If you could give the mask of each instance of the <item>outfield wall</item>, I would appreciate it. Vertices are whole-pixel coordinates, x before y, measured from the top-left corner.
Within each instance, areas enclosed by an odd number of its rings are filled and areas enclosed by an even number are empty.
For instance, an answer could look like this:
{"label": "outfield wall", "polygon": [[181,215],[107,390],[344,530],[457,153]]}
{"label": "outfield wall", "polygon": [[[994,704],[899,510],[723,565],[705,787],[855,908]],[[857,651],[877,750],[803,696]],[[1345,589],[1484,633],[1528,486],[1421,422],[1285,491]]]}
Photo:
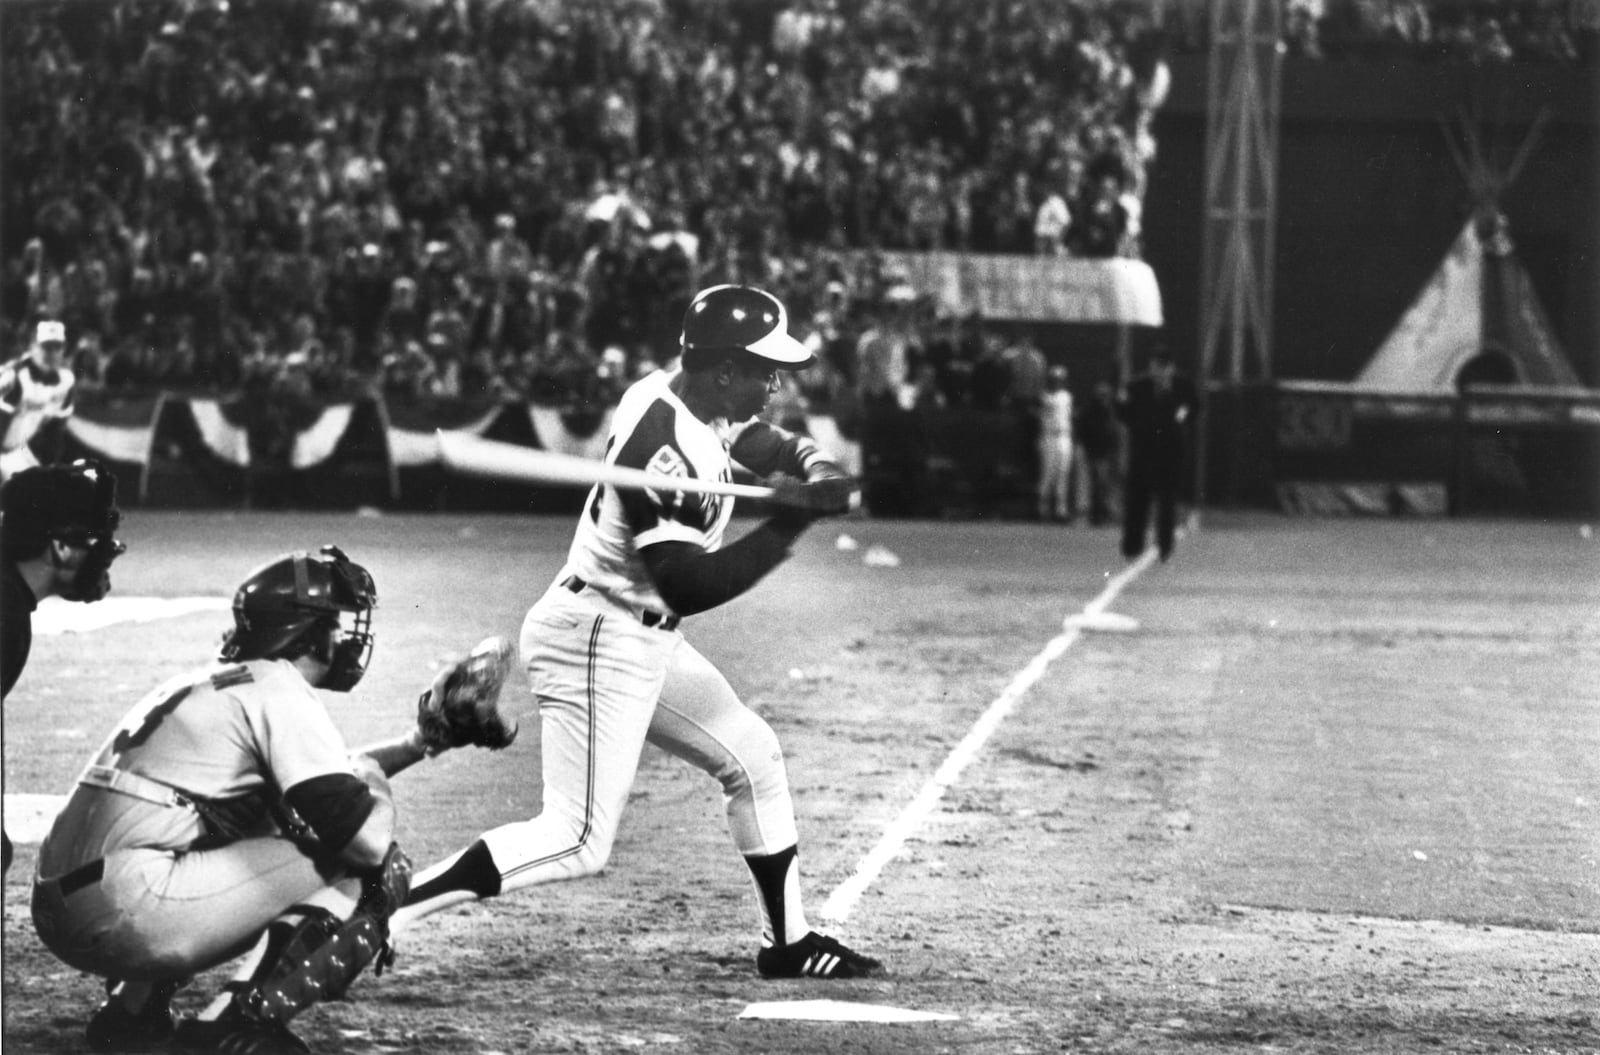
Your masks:
{"label": "outfield wall", "polygon": [[1600,514],[1600,391],[1588,389],[1536,389],[1505,386],[1474,386],[1462,395],[1426,395],[1376,392],[1347,385],[1312,382],[1280,382],[1269,385],[1212,389],[1208,399],[1206,497],[1211,504],[1273,507],[1296,514],[1459,516],[1486,515],[1558,517]]}

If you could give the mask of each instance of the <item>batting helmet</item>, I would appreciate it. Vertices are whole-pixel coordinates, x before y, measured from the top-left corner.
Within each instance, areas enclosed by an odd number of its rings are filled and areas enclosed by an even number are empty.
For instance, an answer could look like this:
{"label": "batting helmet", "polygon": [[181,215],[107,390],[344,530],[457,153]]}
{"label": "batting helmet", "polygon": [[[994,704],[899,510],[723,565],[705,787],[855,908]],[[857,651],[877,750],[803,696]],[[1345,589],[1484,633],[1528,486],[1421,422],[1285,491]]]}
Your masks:
{"label": "batting helmet", "polygon": [[236,591],[233,604],[234,626],[224,638],[220,657],[229,661],[269,658],[291,659],[327,647],[327,631],[341,626],[341,613],[352,613],[353,619],[338,643],[317,657],[328,664],[328,672],[317,682],[318,687],[340,692],[350,691],[361,679],[372,654],[371,612],[378,602],[373,579],[366,569],[350,560],[337,546],[325,545],[317,553],[299,552],[287,554],[256,569]]}
{"label": "batting helmet", "polygon": [[116,503],[116,478],[101,462],[84,458],[64,465],[37,466],[24,469],[7,479],[0,493],[0,544],[11,561],[37,558],[53,540],[89,552],[68,584],[57,592],[66,599],[87,602],[99,600],[110,590],[109,566],[127,547],[114,536],[122,518]]}
{"label": "batting helmet", "polygon": [[736,352],[746,352],[769,367],[796,371],[812,365],[816,360],[808,348],[789,334],[787,311],[777,297],[756,287],[739,285],[720,285],[704,289],[693,298],[685,314],[681,339],[685,366],[692,369],[711,364]]}

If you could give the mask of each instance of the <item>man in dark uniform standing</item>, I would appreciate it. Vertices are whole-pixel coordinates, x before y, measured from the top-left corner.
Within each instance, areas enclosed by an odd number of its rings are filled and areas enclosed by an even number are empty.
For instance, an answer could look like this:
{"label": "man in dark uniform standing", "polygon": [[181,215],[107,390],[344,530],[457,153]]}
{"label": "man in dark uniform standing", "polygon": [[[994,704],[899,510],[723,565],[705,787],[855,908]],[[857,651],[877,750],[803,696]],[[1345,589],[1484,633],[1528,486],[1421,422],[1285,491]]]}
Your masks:
{"label": "man in dark uniform standing", "polygon": [[1145,549],[1150,506],[1155,503],[1157,543],[1161,560],[1169,560],[1175,543],[1177,493],[1184,462],[1185,427],[1198,405],[1195,386],[1189,378],[1179,374],[1164,348],[1158,347],[1152,352],[1149,371],[1131,380],[1118,395],[1115,412],[1128,431],[1129,448],[1121,552],[1131,560]]}
{"label": "man in dark uniform standing", "polygon": [[1085,405],[1075,416],[1074,431],[1079,473],[1077,509],[1081,512],[1086,509],[1090,526],[1103,526],[1113,517],[1115,484],[1113,463],[1117,452],[1115,394],[1110,382],[1102,381],[1096,383]]}
{"label": "man in dark uniform standing", "polygon": [[[32,645],[32,615],[39,601],[54,596],[84,603],[102,599],[110,589],[109,566],[126,548],[114,535],[120,521],[114,475],[96,461],[80,460],[66,465],[26,468],[7,479],[0,493],[0,658],[0,700],[7,697],[26,665]],[[13,853],[9,838],[0,833],[4,869],[8,869]]]}

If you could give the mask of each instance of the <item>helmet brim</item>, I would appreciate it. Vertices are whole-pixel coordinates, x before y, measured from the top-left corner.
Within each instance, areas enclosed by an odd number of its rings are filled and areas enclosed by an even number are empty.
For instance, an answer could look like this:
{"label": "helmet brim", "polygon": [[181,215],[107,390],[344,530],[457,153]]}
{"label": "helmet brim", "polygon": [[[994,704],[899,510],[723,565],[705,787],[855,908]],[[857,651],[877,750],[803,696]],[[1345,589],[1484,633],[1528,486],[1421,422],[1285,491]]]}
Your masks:
{"label": "helmet brim", "polygon": [[752,355],[781,369],[794,370],[803,369],[814,364],[816,360],[810,349],[804,344],[790,335],[785,328],[778,327],[760,339],[746,346],[746,350]]}

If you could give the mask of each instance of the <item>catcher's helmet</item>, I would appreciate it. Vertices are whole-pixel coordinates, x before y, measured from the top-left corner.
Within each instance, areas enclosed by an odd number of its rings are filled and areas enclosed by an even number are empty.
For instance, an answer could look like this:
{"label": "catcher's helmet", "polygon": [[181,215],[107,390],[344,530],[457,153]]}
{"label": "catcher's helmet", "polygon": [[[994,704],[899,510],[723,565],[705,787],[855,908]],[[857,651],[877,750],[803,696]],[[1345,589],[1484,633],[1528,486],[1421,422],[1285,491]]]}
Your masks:
{"label": "catcher's helmet", "polygon": [[65,599],[86,602],[100,600],[110,588],[109,566],[127,547],[114,536],[122,518],[116,503],[116,478],[101,462],[83,458],[68,464],[30,467],[7,479],[0,493],[0,544],[11,561],[34,559],[44,552],[52,540],[89,551],[70,583],[58,591]]}
{"label": "catcher's helmet", "polygon": [[341,612],[354,615],[338,644],[319,657],[330,666],[326,675],[317,683],[318,687],[341,692],[350,691],[363,676],[372,651],[371,612],[378,602],[372,576],[335,546],[325,545],[317,553],[292,552],[256,569],[236,591],[233,606],[235,626],[224,636],[221,655],[224,660],[234,661],[264,658],[292,658],[327,646],[327,631],[340,626]]}
{"label": "catcher's helmet", "polygon": [[720,285],[704,289],[693,298],[685,314],[681,338],[685,366],[692,369],[718,361],[732,352],[744,351],[769,367],[796,371],[809,366],[816,361],[808,348],[789,334],[786,308],[774,295],[752,286]]}

